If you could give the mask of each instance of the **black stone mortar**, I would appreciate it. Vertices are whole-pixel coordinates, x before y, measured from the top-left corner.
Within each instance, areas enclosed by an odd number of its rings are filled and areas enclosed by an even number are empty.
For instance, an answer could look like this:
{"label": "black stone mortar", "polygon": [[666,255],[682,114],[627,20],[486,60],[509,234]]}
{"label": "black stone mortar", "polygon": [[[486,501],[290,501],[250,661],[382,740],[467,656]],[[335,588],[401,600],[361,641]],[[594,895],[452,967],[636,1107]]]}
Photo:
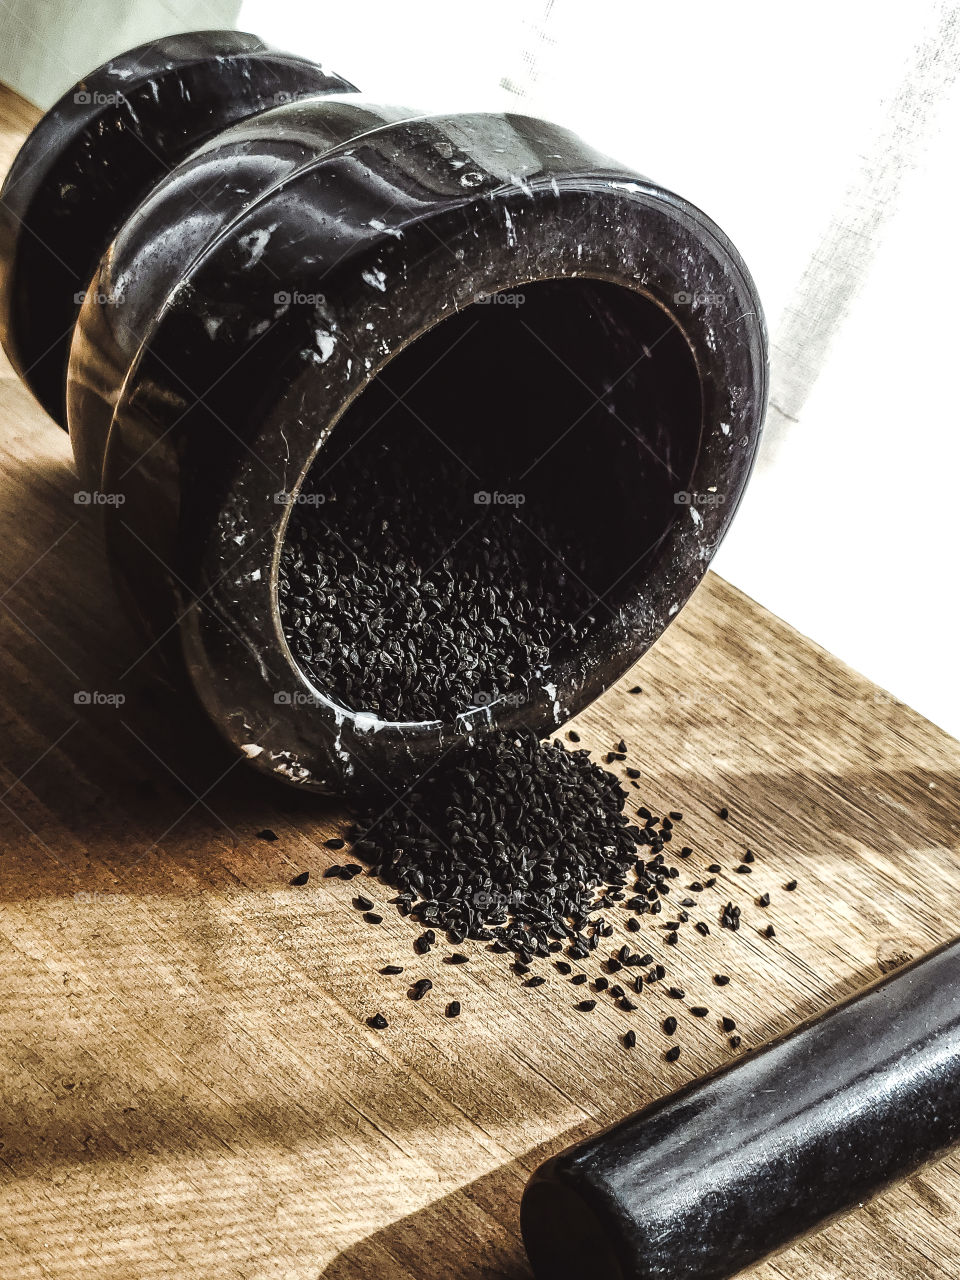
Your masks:
{"label": "black stone mortar", "polygon": [[[554,125],[519,114],[429,115],[365,100],[342,78],[239,33],[201,32],[139,47],[101,67],[51,109],[26,141],[0,193],[0,337],[18,372],[46,409],[69,430],[83,487],[104,500],[105,539],[119,589],[151,640],[171,642],[212,723],[254,767],[309,791],[342,795],[374,779],[392,786],[417,776],[457,742],[488,728],[528,727],[544,737],[602,693],[656,640],[696,588],[737,508],[757,450],[767,395],[766,333],[756,290],[734,246],[700,210]],[[332,452],[364,447],[364,432],[397,398],[441,434],[455,422],[455,454],[469,461],[450,503],[527,486],[556,524],[565,520],[591,552],[596,618],[520,696],[494,687],[447,719],[394,722],[343,704],[309,679],[288,645],[277,595],[281,546],[303,495],[319,491]],[[411,478],[410,502],[436,501]]]}

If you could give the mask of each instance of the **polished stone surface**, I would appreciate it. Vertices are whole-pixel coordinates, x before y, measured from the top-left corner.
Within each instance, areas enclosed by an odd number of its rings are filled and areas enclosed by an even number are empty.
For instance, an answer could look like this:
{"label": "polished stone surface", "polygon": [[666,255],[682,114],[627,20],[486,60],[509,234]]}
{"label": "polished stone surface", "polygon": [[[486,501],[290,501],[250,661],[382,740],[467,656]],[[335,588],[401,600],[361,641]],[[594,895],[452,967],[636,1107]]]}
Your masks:
{"label": "polished stone surface", "polygon": [[99,260],[124,221],[158,181],[204,140],[251,114],[307,94],[350,91],[354,86],[304,59],[273,50],[256,36],[230,31],[202,31],[160,39],[128,51],[102,65],[64,95],[44,116],[21,150],[0,191],[0,259],[4,264],[0,294],[0,335],[12,363],[45,409],[65,427],[64,380],[73,325]]}
{"label": "polished stone surface", "polygon": [[538,1280],[673,1280],[677,1276],[722,1280],[854,1206],[933,1159],[960,1140],[960,942],[953,942],[842,1006],[547,1162],[532,1176],[521,1208],[524,1240]]}
{"label": "polished stone surface", "polygon": [[[767,398],[766,336],[756,291],[736,250],[704,213],[556,126],[516,114],[424,116],[348,94],[291,99],[208,137],[126,213],[92,279],[73,336],[66,391],[73,448],[86,486],[124,496],[105,512],[108,546],[122,593],[151,636],[176,640],[191,683],[226,740],[258,768],[309,790],[342,793],[374,781],[397,787],[415,777],[454,742],[489,725],[528,724],[545,735],[595,698],[657,639],[700,581],[736,509],[755,456]],[[603,590],[604,617],[578,652],[559,661],[524,703],[468,708],[452,723],[385,724],[362,709],[343,707],[309,683],[291,658],[276,608],[276,561],[293,499],[366,387],[388,385],[403,353],[473,309],[484,322],[463,346],[454,398],[432,372],[422,387],[469,415],[504,375],[505,292],[553,289],[554,317],[531,337],[558,356],[531,397],[503,391],[494,411],[513,416],[519,440],[533,415],[555,420],[558,441],[576,426],[564,417],[572,378],[623,427],[614,445],[584,430],[568,437],[584,457],[607,457],[610,501],[644,507],[649,519],[619,579]],[[605,519],[603,494],[595,498],[597,526]],[[633,490],[625,479],[643,461]]]}

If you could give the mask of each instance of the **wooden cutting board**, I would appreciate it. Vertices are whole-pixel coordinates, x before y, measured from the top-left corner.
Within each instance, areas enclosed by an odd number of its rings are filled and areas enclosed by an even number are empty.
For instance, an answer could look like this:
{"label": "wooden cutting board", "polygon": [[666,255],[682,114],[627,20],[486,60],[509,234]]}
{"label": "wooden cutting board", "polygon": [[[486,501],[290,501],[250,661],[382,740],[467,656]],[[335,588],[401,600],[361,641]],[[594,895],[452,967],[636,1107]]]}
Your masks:
{"label": "wooden cutting board", "polygon": [[[387,908],[382,926],[365,925],[349,904],[357,887],[321,877],[325,866],[346,857],[323,846],[345,824],[343,812],[254,779],[223,758],[171,694],[120,613],[109,584],[94,509],[76,505],[69,445],[4,364],[0,392],[0,1275],[5,1280],[241,1280],[459,1280],[528,1275],[516,1226],[520,1193],[528,1173],[548,1154],[733,1057],[718,1017],[734,1016],[746,1050],[960,929],[960,745],[712,575],[653,652],[577,722],[585,744],[605,752],[623,735],[642,774],[636,796],[658,812],[681,808],[691,881],[715,861],[726,868],[704,900],[707,917],[731,899],[744,909],[741,933],[684,934],[671,963],[692,1004],[709,1005],[706,1021],[680,1014],[682,1059],[666,1064],[660,1020],[677,1005],[648,990],[631,1016],[602,1001],[590,1017],[574,1012],[574,989],[555,974],[538,990],[523,989],[504,958],[471,947],[471,962],[456,969],[412,952],[416,928]],[[958,1275],[960,1159],[952,1157],[749,1275],[780,1280],[937,1280]],[[6,166],[37,113],[6,90],[0,100],[0,166]],[[437,988],[419,1004],[406,999],[406,976],[432,976]],[[753,876],[731,874],[747,846],[757,854]],[[364,1019],[380,1009],[391,1019],[387,1032],[370,1031]],[[376,973],[389,961],[408,967],[400,981]],[[632,941],[662,940],[651,917]],[[441,1016],[452,997],[464,1006],[457,1022]],[[618,1038],[631,1025],[639,1038],[631,1053]],[[711,979],[721,969],[733,979],[721,993]],[[387,895],[367,880],[363,890],[381,904]],[[304,888],[288,884],[303,869],[312,873]],[[755,902],[768,889],[774,901],[766,913]]]}

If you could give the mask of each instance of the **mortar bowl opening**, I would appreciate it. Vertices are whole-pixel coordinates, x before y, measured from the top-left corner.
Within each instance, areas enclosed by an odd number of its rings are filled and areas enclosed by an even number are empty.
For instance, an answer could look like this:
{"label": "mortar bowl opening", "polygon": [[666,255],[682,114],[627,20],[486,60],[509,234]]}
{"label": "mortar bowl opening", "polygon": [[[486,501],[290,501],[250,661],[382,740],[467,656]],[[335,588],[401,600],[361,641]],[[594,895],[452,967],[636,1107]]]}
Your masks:
{"label": "mortar bowl opening", "polygon": [[594,654],[622,641],[623,612],[635,603],[680,511],[675,498],[693,471],[701,432],[701,391],[696,366],[683,332],[660,306],[638,291],[608,281],[578,277],[518,285],[440,321],[396,355],[353,402],[316,456],[290,514],[279,556],[278,605],[287,645],[306,682],[346,714],[394,725],[462,725],[464,714],[484,709],[488,723],[544,697],[587,648]]}

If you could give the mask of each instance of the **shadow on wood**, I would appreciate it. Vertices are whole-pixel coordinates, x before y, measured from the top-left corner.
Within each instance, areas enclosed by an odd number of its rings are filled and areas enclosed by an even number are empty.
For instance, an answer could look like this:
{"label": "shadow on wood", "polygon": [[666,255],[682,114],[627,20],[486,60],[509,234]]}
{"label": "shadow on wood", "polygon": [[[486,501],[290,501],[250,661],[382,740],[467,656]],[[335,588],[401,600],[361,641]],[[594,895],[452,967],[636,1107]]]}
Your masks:
{"label": "shadow on wood", "polygon": [[522,1162],[514,1161],[378,1231],[344,1251],[321,1272],[321,1280],[368,1280],[379,1275],[394,1280],[529,1280],[532,1275],[521,1242],[519,1228],[519,1200],[529,1174],[543,1160],[566,1144],[566,1140],[532,1151]]}

